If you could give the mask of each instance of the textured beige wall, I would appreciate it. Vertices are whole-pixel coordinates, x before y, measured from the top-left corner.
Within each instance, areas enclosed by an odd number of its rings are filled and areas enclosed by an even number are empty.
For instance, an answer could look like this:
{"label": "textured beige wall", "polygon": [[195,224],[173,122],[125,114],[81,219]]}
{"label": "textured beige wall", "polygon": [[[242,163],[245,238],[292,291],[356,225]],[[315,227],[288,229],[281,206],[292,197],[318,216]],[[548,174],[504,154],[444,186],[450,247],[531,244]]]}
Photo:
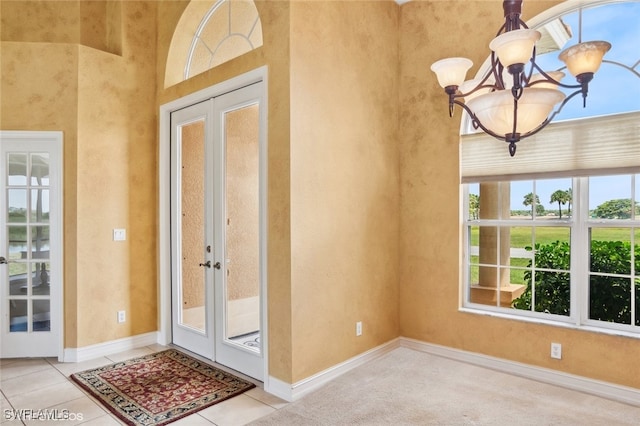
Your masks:
{"label": "textured beige wall", "polygon": [[[398,6],[393,2],[358,1],[354,2],[319,1],[315,2],[291,2],[291,185],[292,290],[293,382],[300,380],[348,359],[398,336],[398,298],[399,162],[397,141],[398,45]],[[355,337],[356,321],[363,321],[363,336]]]}
{"label": "textured beige wall", "polygon": [[0,1],[0,7],[2,11],[2,23],[0,33],[3,41],[63,43],[80,43],[80,0],[58,1],[14,0],[16,1]]}
{"label": "textured beige wall", "polygon": [[[78,172],[77,219],[78,241],[77,261],[78,311],[78,346],[84,346],[157,330],[156,227],[157,188],[156,183],[157,126],[155,106],[155,41],[156,2],[122,2],[122,56],[87,47],[81,47],[78,82]],[[127,228],[126,242],[112,242],[112,228]],[[127,310],[127,322],[118,326],[115,320],[117,310]]]}
{"label": "textured beige wall", "polygon": [[100,0],[84,1],[76,0],[54,1],[12,0],[2,2],[2,13],[7,18],[2,21],[0,33],[3,41],[66,43],[80,44],[121,55],[122,35],[121,3],[117,0]]}
{"label": "textured beige wall", "polygon": [[[436,60],[450,56],[467,56],[476,63],[468,75],[473,75],[488,53],[488,43],[503,22],[501,3],[496,1],[434,1],[430,2],[411,2],[402,6],[400,50],[401,74],[400,101],[401,197],[402,201],[401,232],[400,335],[415,339],[634,387],[640,387],[640,364],[636,361],[640,348],[640,340],[586,332],[458,312],[461,268],[460,251],[461,226],[458,145],[461,110],[456,108],[454,119],[448,119],[446,97],[428,66]],[[558,2],[526,1],[523,12],[526,20]],[[553,360],[549,358],[550,342],[561,342],[563,346],[563,360]]]}
{"label": "textured beige wall", "polygon": [[[93,14],[76,1],[64,2],[27,1],[23,2],[2,2],[2,128],[18,130],[62,130],[64,134],[64,212],[65,258],[64,281],[65,348],[80,347],[156,330],[156,204],[155,21],[155,2],[123,2],[120,8],[112,2],[93,4],[100,13]],[[112,242],[112,228],[127,228],[127,242]],[[123,56],[115,55],[99,48],[109,48],[121,35]],[[127,309],[127,323],[117,325],[116,311]]]}

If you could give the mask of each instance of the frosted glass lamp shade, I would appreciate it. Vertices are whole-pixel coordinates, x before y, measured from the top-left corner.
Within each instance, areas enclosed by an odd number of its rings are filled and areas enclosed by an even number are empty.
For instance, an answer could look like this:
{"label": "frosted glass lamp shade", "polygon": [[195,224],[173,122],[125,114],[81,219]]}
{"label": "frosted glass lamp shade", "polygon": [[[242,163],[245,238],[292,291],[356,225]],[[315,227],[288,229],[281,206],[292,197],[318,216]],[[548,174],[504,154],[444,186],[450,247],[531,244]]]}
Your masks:
{"label": "frosted glass lamp shade", "polygon": [[[505,135],[513,132],[513,115],[514,99],[510,90],[502,90],[478,96],[465,103],[474,112],[481,123],[487,128],[499,135]],[[517,126],[516,133],[524,134],[537,128],[550,114],[554,106],[565,98],[565,94],[558,90],[552,89],[525,88],[518,102]]]}
{"label": "frosted glass lamp shade", "polygon": [[536,42],[540,39],[541,35],[538,31],[530,29],[520,29],[506,32],[498,36],[492,40],[489,46],[491,50],[495,52],[503,66],[507,67],[514,64],[524,64],[530,61],[533,52],[533,48]]}
{"label": "frosted glass lamp shade", "polygon": [[596,73],[602,62],[604,54],[611,48],[611,44],[604,41],[592,41],[577,44],[562,51],[559,55],[559,59],[563,61],[573,76],[577,76],[584,73]]}
{"label": "frosted glass lamp shade", "polygon": [[[549,83],[545,82],[544,83],[540,82],[530,87],[534,88],[538,88],[555,89],[559,90],[560,86],[557,85],[550,82]],[[551,71],[545,73],[559,83],[565,75],[565,73],[561,71]],[[531,76],[529,82],[530,84],[534,82],[547,79],[541,74],[535,74]]]}
{"label": "frosted glass lamp shade", "polygon": [[449,86],[459,86],[464,82],[468,69],[473,65],[472,61],[466,58],[446,58],[438,61],[432,64],[430,68],[436,75],[439,83],[441,87],[445,88]]}

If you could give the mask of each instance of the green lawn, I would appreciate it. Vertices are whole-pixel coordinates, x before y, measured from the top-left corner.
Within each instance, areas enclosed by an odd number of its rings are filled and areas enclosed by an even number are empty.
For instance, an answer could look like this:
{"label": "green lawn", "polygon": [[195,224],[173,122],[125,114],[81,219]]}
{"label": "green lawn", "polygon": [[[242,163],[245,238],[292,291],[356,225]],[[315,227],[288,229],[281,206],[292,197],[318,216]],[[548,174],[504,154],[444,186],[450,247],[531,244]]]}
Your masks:
{"label": "green lawn", "polygon": [[[535,230],[536,243],[542,244],[546,244],[560,240],[569,242],[570,234],[569,228],[565,227],[537,227]],[[630,242],[630,230],[621,228],[600,228],[592,230],[592,235],[596,240]],[[531,234],[533,227],[510,227],[510,239],[512,248],[523,248],[531,245],[532,241]],[[479,227],[473,226],[471,233],[471,246],[479,246]]]}
{"label": "green lawn", "polygon": [[[569,228],[565,227],[538,227],[535,229],[536,243],[542,244],[546,244],[560,240],[569,242],[570,232]],[[630,230],[621,228],[600,228],[592,230],[592,237],[598,240],[609,241],[617,241],[630,242]],[[512,227],[510,235],[511,245],[512,248],[523,248],[531,245],[531,237],[532,227]],[[516,269],[510,269],[510,279],[512,284],[525,284],[524,277],[524,270]],[[525,258],[510,258],[510,265],[514,267],[527,267],[529,259]],[[471,236],[471,246],[478,246],[479,242],[479,227],[473,226]],[[471,283],[478,283],[478,266],[472,266],[471,271]],[[477,265],[479,260],[477,256],[471,256],[471,264]]]}
{"label": "green lawn", "polygon": [[[524,269],[510,269],[510,282],[513,284],[525,284],[524,275]],[[514,267],[521,267],[526,268],[529,262],[529,259],[523,258],[510,258],[510,265]],[[478,266],[471,266],[471,283],[477,283],[479,279]],[[471,256],[471,263],[477,265],[479,261],[478,256]]]}

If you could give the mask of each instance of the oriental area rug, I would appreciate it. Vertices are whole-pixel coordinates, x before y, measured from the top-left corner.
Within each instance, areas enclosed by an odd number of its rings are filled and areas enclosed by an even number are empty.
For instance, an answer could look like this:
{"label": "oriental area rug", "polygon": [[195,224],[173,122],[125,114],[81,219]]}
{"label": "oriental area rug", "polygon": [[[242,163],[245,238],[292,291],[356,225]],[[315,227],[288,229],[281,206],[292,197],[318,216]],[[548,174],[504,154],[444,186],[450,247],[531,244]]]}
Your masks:
{"label": "oriental area rug", "polygon": [[247,391],[256,385],[251,383],[173,349],[77,373],[72,374],[70,378],[125,423],[132,426],[153,425],[164,425]]}

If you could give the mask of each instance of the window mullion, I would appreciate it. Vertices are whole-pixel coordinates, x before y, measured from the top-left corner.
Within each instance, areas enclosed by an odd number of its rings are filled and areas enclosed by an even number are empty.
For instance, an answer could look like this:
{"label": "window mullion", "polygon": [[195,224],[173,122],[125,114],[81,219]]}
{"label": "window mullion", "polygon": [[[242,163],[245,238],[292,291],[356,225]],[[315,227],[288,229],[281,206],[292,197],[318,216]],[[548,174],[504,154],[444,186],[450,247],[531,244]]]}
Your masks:
{"label": "window mullion", "polygon": [[589,277],[589,249],[588,226],[587,221],[589,212],[588,197],[588,178],[583,177],[581,178],[575,178],[573,184],[574,188],[573,213],[571,229],[571,313],[577,325],[584,324],[588,317]]}

